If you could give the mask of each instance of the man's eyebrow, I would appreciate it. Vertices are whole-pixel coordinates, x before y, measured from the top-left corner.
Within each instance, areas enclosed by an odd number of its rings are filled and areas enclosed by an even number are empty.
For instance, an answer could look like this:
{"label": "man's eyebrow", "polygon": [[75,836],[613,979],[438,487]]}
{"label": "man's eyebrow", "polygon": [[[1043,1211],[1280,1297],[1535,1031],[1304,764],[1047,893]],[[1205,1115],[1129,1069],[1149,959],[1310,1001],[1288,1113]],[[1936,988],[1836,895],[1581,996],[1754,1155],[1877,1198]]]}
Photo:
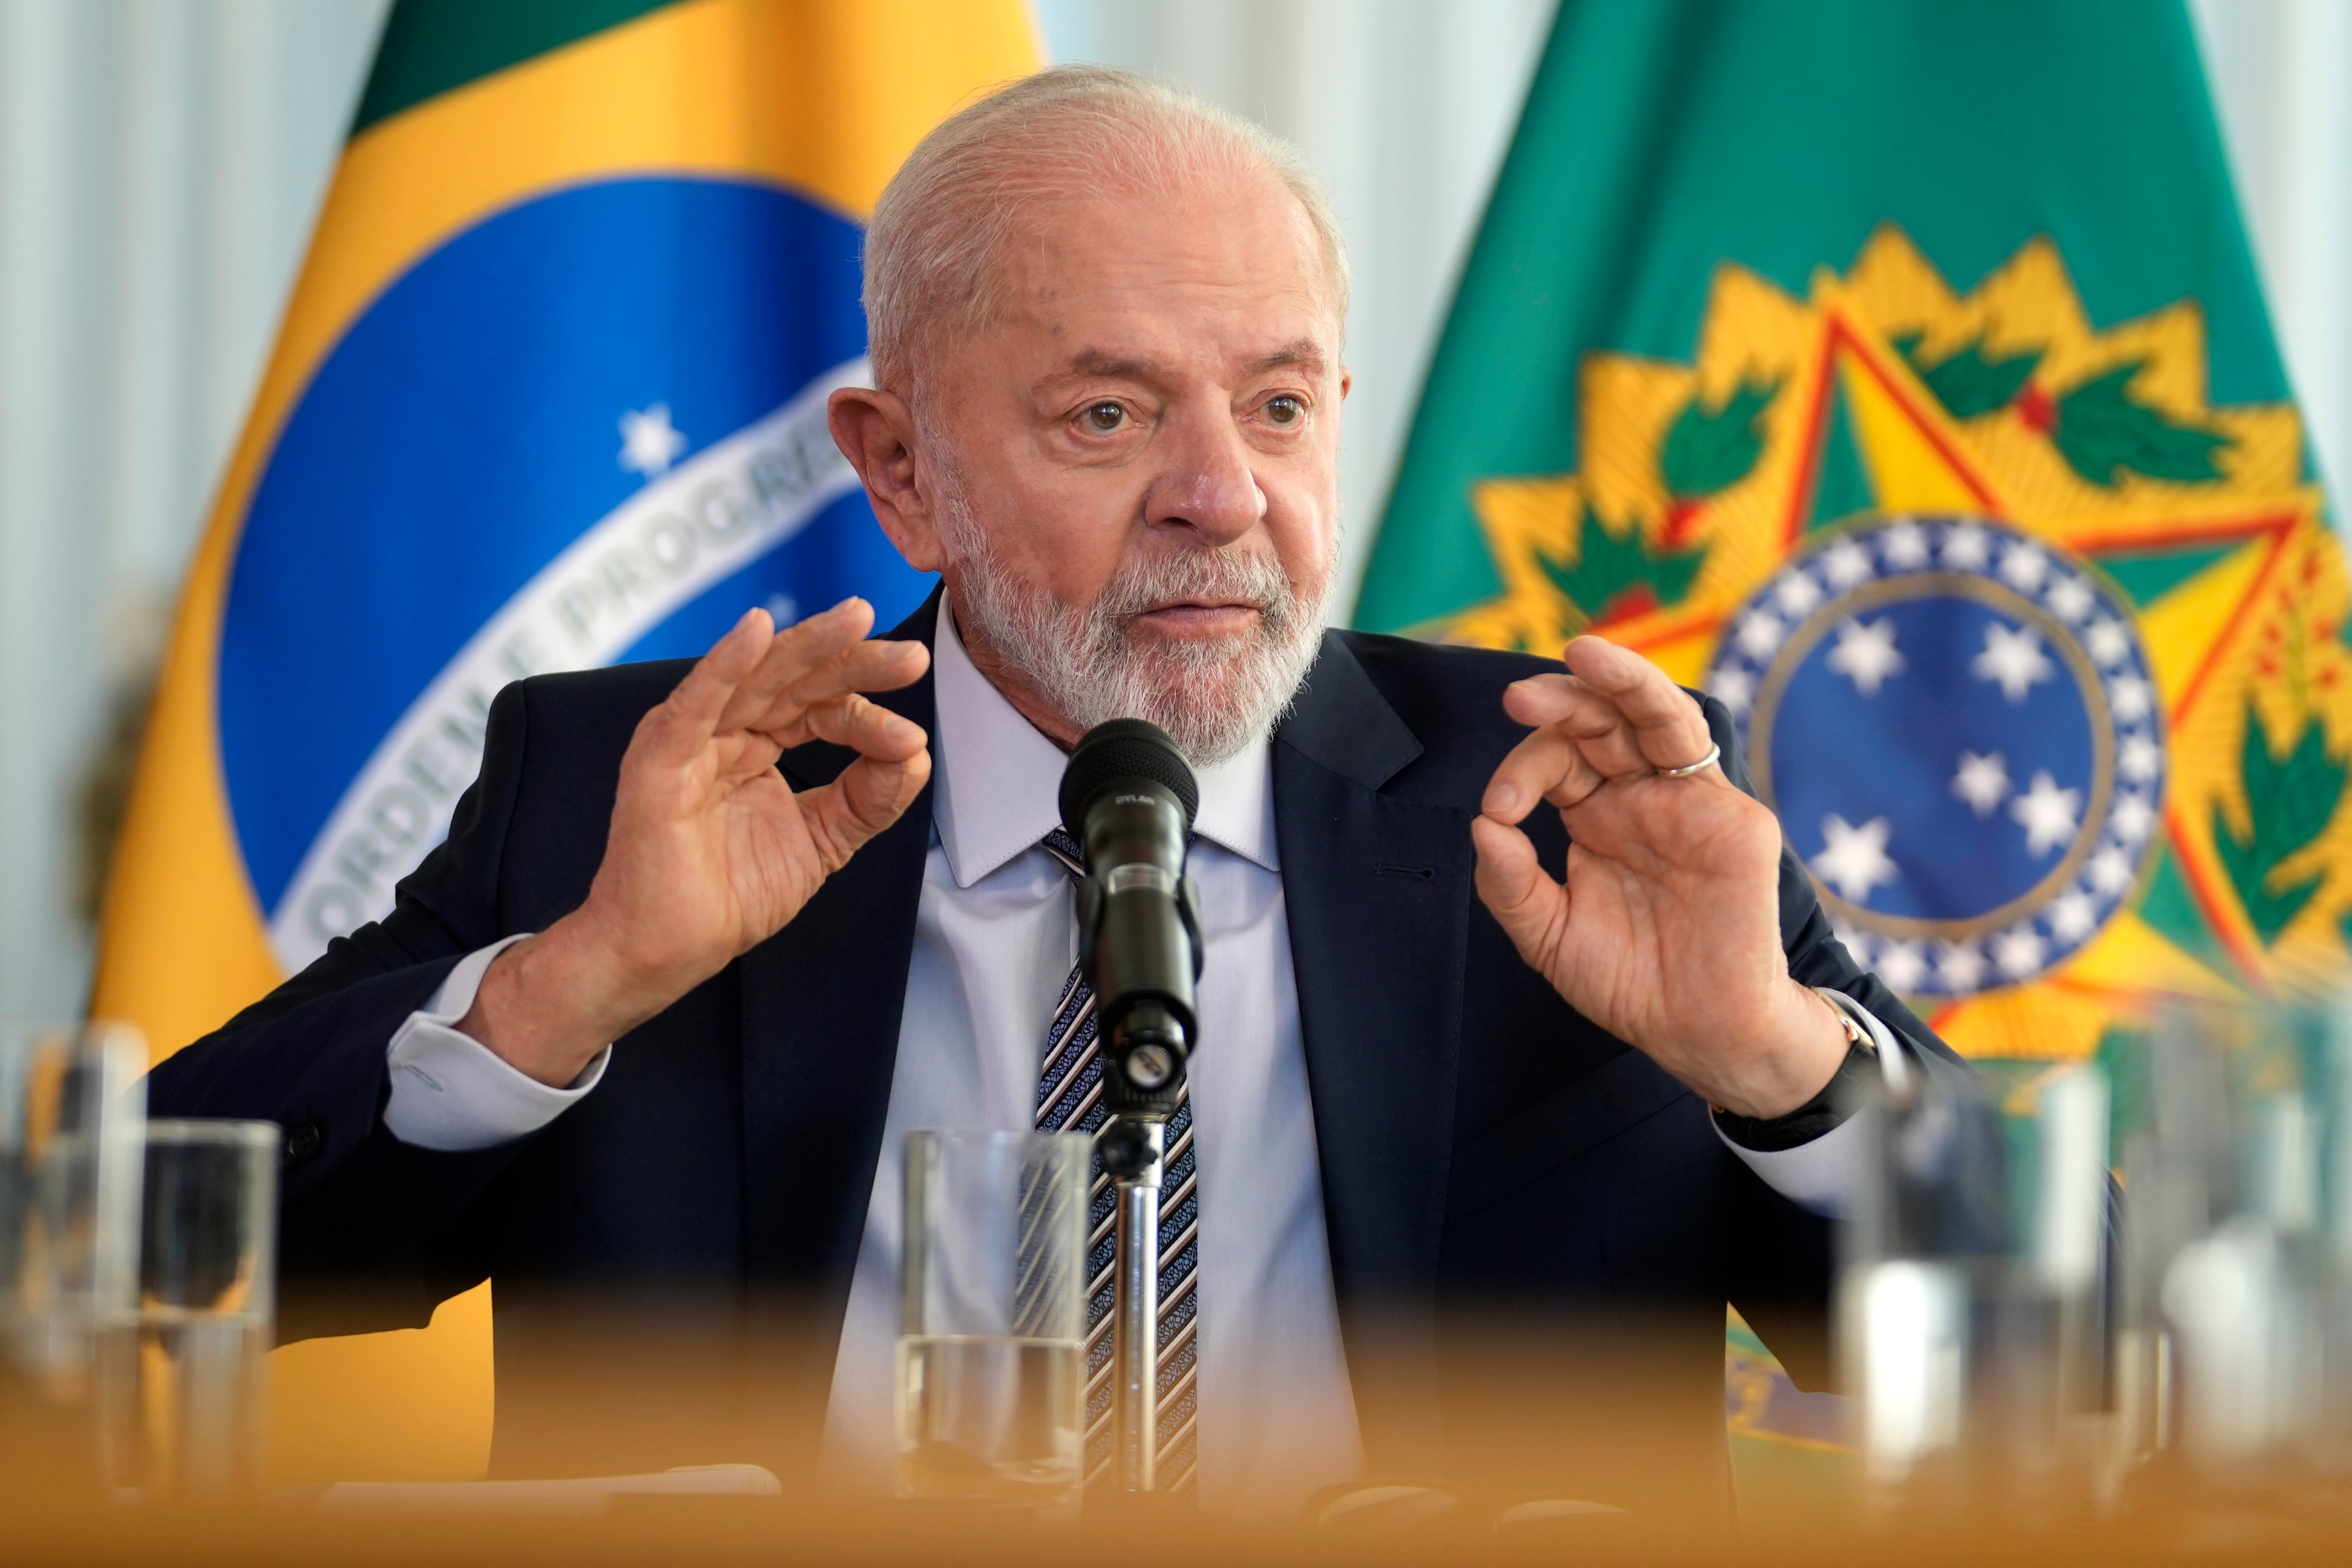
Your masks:
{"label": "man's eyebrow", "polygon": [[1047,380],[1055,381],[1083,377],[1098,377],[1118,379],[1149,379],[1166,374],[1165,367],[1151,360],[1116,354],[1097,349],[1087,349],[1077,353],[1049,374]]}
{"label": "man's eyebrow", "polygon": [[[1165,379],[1172,373],[1155,360],[1090,348],[1077,352],[1045,377],[1046,383],[1086,377],[1138,380]],[[1327,363],[1319,342],[1303,336],[1252,362],[1248,368],[1253,374],[1297,365],[1318,373]]]}
{"label": "man's eyebrow", "polygon": [[1252,370],[1259,372],[1293,366],[1297,366],[1319,372],[1327,363],[1321,346],[1315,339],[1301,337],[1253,363]]}

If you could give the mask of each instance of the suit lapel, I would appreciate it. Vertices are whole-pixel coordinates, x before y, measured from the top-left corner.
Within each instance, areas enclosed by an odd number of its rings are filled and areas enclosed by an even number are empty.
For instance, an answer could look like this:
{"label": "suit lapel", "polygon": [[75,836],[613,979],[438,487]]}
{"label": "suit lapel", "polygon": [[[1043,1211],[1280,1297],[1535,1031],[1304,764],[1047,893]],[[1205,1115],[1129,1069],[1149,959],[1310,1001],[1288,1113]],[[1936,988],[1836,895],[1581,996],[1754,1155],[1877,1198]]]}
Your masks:
{"label": "suit lapel", "polygon": [[[929,787],[897,822],[856,853],[789,925],[740,960],[747,1273],[751,1286],[813,1293],[822,1319],[837,1327],[864,1225],[887,1112],[932,816]],[[813,742],[785,753],[778,766],[797,789],[830,783],[855,754],[831,743]],[[928,674],[914,686],[873,700],[930,731],[934,723],[933,685]],[[890,637],[932,643],[940,596],[936,593]]]}
{"label": "suit lapel", "polygon": [[1276,738],[1274,780],[1277,833],[1335,1285],[1351,1324],[1367,1313],[1422,1318],[1433,1290],[1449,1163],[1470,880],[1470,842],[1465,813],[1383,795],[1381,786],[1423,750],[1339,637],[1329,634],[1306,691]]}

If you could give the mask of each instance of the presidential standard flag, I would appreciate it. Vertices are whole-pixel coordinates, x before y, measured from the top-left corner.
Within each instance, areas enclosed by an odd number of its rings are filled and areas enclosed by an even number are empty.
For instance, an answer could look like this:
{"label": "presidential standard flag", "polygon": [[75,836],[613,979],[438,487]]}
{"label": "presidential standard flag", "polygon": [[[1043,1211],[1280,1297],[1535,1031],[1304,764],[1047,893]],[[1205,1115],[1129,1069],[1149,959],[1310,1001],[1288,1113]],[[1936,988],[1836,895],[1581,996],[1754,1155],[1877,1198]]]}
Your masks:
{"label": "presidential standard flag", "polygon": [[[274,353],[193,565],[170,647],[108,899],[94,1009],[142,1026],[159,1055],[193,1040],[391,905],[393,886],[439,840],[478,763],[488,702],[503,683],[533,673],[699,652],[753,605],[785,621],[856,592],[888,626],[928,589],[887,545],[824,426],[827,393],[868,378],[858,279],[861,222],[903,156],[933,124],[983,89],[1040,64],[1021,0],[403,0],[394,8]],[[306,1346],[280,1399],[280,1452],[314,1438],[321,1473],[462,1474],[483,1433],[488,1340],[478,1292],[446,1354],[393,1358]],[[461,1419],[402,1413],[421,1393]]]}
{"label": "presidential standard flag", "polygon": [[1356,614],[1360,626],[1549,652],[1587,628],[1637,649],[1730,707],[1751,772],[1848,944],[1959,1049],[2013,1068],[2094,1055],[2144,1027],[2168,997],[2252,999],[2305,994],[2343,973],[2352,900],[2352,819],[2342,809],[2352,725],[2346,573],[2265,317],[2183,7],[2141,0],[1694,0],[1636,5],[1568,0],[1556,25],[1436,355]]}

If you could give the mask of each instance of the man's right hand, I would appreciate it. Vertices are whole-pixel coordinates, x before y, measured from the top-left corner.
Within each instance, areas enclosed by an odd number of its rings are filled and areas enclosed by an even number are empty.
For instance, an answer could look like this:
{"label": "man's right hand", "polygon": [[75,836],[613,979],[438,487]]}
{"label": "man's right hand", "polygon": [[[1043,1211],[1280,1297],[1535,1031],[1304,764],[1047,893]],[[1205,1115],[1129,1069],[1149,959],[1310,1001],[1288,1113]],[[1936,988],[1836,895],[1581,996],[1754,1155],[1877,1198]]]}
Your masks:
{"label": "man's right hand", "polygon": [[[869,702],[859,693],[901,689],[921,677],[929,658],[922,644],[865,639],[873,619],[872,605],[854,597],[778,634],[765,611],[751,610],[639,723],[623,762],[605,852],[584,904],[536,936],[499,954],[458,1028],[536,1080],[561,1088],[576,1079],[604,1046],[659,1012],[793,918],[827,877],[912,804],[930,774],[927,738],[919,727]],[[819,738],[860,753],[832,784],[795,794],[774,766],[782,751]]]}

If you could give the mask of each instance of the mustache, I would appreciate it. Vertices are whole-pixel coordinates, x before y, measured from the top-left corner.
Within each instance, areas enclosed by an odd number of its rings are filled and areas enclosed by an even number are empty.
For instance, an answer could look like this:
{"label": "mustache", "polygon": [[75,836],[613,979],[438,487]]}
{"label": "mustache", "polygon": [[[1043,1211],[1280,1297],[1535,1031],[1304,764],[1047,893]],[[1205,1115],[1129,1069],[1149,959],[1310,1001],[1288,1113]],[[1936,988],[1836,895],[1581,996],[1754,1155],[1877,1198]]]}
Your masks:
{"label": "mustache", "polygon": [[[1112,717],[1144,718],[1166,730],[1196,767],[1222,763],[1279,724],[1302,687],[1319,648],[1332,571],[1327,560],[1294,582],[1270,547],[1134,539],[1090,605],[1069,606],[1007,565],[998,554],[950,466],[942,469],[940,531],[952,564],[960,568],[954,600],[959,620],[990,645],[1065,721],[1082,732]],[[1231,637],[1141,637],[1136,622],[1153,610],[1185,602],[1248,606],[1258,612],[1257,623]]]}
{"label": "mustache", "polygon": [[1278,563],[1265,553],[1189,548],[1171,552],[1135,558],[1124,563],[1098,597],[1093,610],[1094,619],[1123,628],[1139,616],[1171,604],[1193,601],[1249,605],[1276,624],[1287,624],[1295,603],[1296,590]]}

